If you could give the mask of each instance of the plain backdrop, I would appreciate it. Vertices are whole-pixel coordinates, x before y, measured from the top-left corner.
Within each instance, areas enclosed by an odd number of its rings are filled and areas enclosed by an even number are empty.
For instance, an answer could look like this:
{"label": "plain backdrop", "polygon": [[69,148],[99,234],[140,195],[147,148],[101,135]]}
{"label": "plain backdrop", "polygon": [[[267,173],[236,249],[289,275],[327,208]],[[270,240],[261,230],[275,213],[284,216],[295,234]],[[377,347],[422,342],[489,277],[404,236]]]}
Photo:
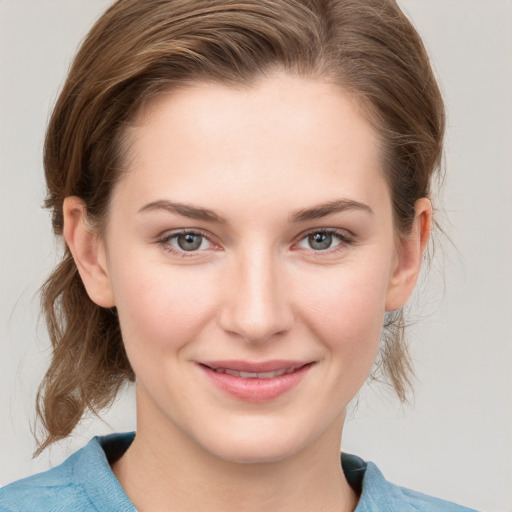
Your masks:
{"label": "plain backdrop", "polygon": [[[423,36],[447,101],[448,121],[444,214],[440,219],[457,249],[443,238],[432,267],[414,302],[418,320],[410,330],[417,375],[413,404],[402,408],[383,386],[365,386],[345,428],[343,449],[378,463],[388,480],[488,512],[512,512],[512,41],[512,2],[508,0],[403,0],[399,2]],[[44,326],[38,319],[37,289],[55,263],[56,245],[51,235],[49,214],[41,208],[44,196],[42,144],[47,119],[79,41],[109,2],[104,0],[0,0],[0,377],[0,485],[57,464],[93,435],[135,428],[132,390],[127,389],[103,420],[87,419],[73,437],[32,460],[31,455],[35,447],[31,431],[35,391],[48,363],[49,345]]]}

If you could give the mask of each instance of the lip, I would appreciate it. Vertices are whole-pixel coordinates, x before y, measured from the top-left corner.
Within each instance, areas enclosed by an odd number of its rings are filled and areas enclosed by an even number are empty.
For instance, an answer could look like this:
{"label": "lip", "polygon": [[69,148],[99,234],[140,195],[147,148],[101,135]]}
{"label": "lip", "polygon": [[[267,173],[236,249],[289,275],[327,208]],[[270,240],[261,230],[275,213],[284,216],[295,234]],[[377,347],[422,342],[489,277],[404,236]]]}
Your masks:
{"label": "lip", "polygon": [[[221,361],[198,361],[198,367],[218,389],[235,398],[249,402],[264,402],[276,399],[289,391],[298,385],[306,375],[315,362],[309,361],[275,360],[259,362],[253,362],[238,360],[227,360]],[[284,374],[272,377],[265,376],[265,378],[255,377],[245,378],[231,373],[240,372],[259,374],[267,374],[271,372],[285,372]],[[230,373],[225,373],[226,369]]]}

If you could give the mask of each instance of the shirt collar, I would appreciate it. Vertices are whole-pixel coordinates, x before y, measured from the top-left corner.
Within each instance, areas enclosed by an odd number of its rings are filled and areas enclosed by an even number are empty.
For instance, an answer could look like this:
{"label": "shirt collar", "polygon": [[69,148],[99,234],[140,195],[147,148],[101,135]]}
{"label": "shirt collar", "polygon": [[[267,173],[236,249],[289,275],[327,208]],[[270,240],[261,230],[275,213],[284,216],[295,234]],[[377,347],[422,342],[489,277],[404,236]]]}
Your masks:
{"label": "shirt collar", "polygon": [[341,458],[343,470],[348,482],[358,495],[360,496],[358,504],[354,512],[392,512],[397,510],[396,506],[403,502],[403,498],[401,495],[400,488],[387,481],[376,465],[370,462],[366,462],[362,459],[354,455],[342,453]]}
{"label": "shirt collar", "polygon": [[[134,439],[135,433],[129,432],[93,438],[86,447],[73,455],[73,468],[74,476],[81,484],[92,502],[107,511],[106,506],[110,506],[114,510],[121,512],[136,512],[135,508],[128,498],[109,466],[122,456]],[[360,497],[358,504],[354,512],[391,512],[396,510],[394,504],[400,503],[399,488],[389,483],[374,463],[368,462],[354,455],[343,453],[341,457],[342,468],[349,484]]]}

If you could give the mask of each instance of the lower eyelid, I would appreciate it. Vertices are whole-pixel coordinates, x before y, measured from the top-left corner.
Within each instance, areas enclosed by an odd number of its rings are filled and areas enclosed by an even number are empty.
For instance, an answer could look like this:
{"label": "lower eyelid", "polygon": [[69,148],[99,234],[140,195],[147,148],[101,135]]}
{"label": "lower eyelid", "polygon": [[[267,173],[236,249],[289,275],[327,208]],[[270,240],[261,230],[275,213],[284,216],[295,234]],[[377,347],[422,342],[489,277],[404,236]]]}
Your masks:
{"label": "lower eyelid", "polygon": [[[176,232],[169,232],[154,241],[159,245],[167,252],[181,256],[193,256],[208,250],[220,247],[210,237],[198,230],[181,230]],[[353,235],[333,229],[319,229],[308,232],[302,235],[298,242],[294,246],[298,245],[312,235],[318,233],[328,234],[338,239],[338,243],[332,247],[322,250],[317,250],[310,248],[303,248],[314,254],[325,254],[336,251],[340,246],[347,246],[356,243],[357,238]],[[208,243],[208,247],[201,249],[197,249],[189,251],[182,249],[171,244],[170,241],[184,234],[193,234],[201,236]]]}
{"label": "lower eyelid", "polygon": [[[166,233],[158,238],[155,242],[168,252],[180,254],[186,254],[193,255],[215,246],[215,243],[208,236],[201,232],[196,230],[178,230],[180,231],[170,232]],[[201,237],[209,243],[209,247],[190,251],[187,251],[176,246],[170,243],[172,240],[176,240],[179,236],[189,234],[197,235]]]}
{"label": "lower eyelid", "polygon": [[340,241],[334,247],[327,249],[323,251],[319,250],[315,251],[314,249],[308,248],[313,252],[321,253],[326,252],[333,249],[338,246],[343,244],[347,245],[355,242],[354,237],[347,234],[348,233],[343,232],[333,229],[317,229],[304,234],[299,240],[296,245],[297,245],[306,240],[310,236],[319,233],[326,234],[338,239]]}

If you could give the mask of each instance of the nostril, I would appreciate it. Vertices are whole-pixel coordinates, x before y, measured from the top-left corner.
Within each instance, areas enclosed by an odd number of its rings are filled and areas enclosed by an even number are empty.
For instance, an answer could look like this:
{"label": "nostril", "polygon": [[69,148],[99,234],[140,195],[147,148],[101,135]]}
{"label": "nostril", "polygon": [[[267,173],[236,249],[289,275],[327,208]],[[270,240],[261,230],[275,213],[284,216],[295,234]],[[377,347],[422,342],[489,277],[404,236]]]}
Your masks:
{"label": "nostril", "polygon": [[289,331],[293,323],[293,317],[285,284],[282,270],[271,252],[266,250],[265,254],[253,246],[253,250],[241,260],[237,260],[237,265],[233,267],[224,283],[223,295],[224,299],[219,309],[219,319],[220,327],[226,332],[236,336],[249,343],[260,343],[268,341]]}

